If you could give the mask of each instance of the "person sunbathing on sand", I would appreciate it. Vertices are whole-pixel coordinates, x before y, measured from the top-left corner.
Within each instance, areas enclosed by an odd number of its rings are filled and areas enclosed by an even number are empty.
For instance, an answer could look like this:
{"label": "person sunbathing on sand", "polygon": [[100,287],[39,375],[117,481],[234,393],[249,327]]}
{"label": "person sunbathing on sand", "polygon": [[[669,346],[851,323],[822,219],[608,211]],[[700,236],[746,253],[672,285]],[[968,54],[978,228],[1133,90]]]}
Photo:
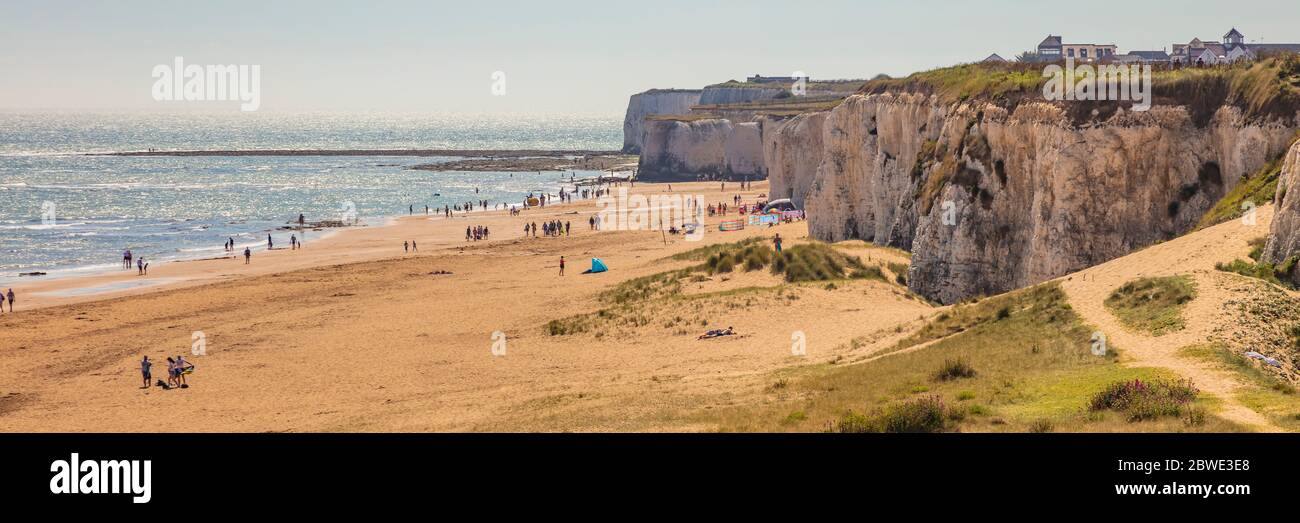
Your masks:
{"label": "person sunbathing on sand", "polygon": [[701,340],[733,335],[735,334],[734,329],[730,326],[725,329],[716,329],[710,330],[697,338]]}

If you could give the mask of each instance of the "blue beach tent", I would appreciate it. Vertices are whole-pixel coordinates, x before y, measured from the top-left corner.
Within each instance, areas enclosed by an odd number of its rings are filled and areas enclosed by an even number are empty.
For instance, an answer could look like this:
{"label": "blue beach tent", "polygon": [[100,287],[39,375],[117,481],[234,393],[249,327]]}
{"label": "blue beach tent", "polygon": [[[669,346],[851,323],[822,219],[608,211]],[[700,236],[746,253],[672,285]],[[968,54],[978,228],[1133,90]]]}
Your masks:
{"label": "blue beach tent", "polygon": [[591,268],[587,273],[599,273],[608,271],[608,268],[604,262],[598,258],[591,258]]}

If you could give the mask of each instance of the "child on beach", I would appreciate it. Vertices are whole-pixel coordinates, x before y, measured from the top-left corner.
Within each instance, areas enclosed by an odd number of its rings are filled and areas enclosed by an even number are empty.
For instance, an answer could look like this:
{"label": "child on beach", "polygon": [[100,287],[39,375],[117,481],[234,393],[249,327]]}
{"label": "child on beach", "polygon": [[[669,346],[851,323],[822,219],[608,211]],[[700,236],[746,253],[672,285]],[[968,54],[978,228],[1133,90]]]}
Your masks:
{"label": "child on beach", "polygon": [[559,269],[559,275],[562,276],[564,275],[565,264],[565,260],[564,256],[560,256]]}

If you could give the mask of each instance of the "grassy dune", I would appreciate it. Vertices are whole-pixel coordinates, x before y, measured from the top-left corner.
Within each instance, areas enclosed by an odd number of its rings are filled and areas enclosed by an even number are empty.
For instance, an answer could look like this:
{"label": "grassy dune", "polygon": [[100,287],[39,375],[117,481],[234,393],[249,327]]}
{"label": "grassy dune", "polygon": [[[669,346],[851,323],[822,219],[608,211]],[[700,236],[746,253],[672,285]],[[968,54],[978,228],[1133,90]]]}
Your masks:
{"label": "grassy dune", "polygon": [[852,365],[814,365],[791,369],[773,377],[767,389],[768,402],[759,406],[741,407],[698,415],[700,422],[716,424],[722,431],[872,431],[927,428],[949,431],[1231,431],[1237,428],[1207,413],[1214,400],[1203,397],[1154,411],[1171,413],[1135,422],[1131,412],[1094,407],[1094,402],[1107,391],[1140,380],[1145,383],[1174,383],[1170,374],[1154,369],[1121,366],[1113,349],[1103,356],[1093,355],[1090,329],[1074,314],[1057,284],[1046,284],[979,302],[931,323],[905,342],[897,354]]}
{"label": "grassy dune", "polygon": [[1131,281],[1117,289],[1105,300],[1104,304],[1124,325],[1132,329],[1155,336],[1159,336],[1171,332],[1181,330],[1185,327],[1182,311],[1196,295],[1194,281],[1188,276],[1180,276],[1153,278],[1143,278]]}
{"label": "grassy dune", "polygon": [[1182,355],[1200,359],[1218,367],[1234,373],[1240,377],[1245,386],[1237,395],[1237,400],[1249,408],[1266,416],[1281,428],[1291,431],[1300,430],[1300,397],[1297,393],[1295,386],[1263,371],[1249,360],[1233,352],[1221,344],[1213,343],[1189,346],[1179,350]]}

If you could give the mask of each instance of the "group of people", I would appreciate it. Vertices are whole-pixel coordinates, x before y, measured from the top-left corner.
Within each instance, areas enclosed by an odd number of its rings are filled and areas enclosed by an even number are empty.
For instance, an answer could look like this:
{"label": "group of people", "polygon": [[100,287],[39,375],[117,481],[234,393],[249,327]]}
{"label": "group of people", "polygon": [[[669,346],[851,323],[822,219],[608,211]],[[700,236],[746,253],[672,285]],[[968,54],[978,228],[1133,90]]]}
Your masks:
{"label": "group of people", "polygon": [[[178,388],[188,388],[186,376],[194,372],[195,366],[185,360],[183,356],[179,355],[174,358],[167,356],[167,379],[165,383],[159,379],[159,385],[165,389]],[[141,361],[141,370],[143,381],[143,388],[148,388],[153,385],[151,372],[153,363],[146,354]]]}
{"label": "group of people", "polygon": [[129,248],[123,252],[123,269],[129,270],[132,266],[133,259],[139,275],[147,275],[148,264],[145,260],[144,256],[135,257],[131,250]]}
{"label": "group of people", "polygon": [[417,241],[412,240],[408,241],[404,241],[404,252],[408,253],[413,252],[418,252],[418,246]]}
{"label": "group of people", "polygon": [[[741,190],[747,190],[752,188],[752,182],[743,179],[740,183]],[[721,182],[720,189],[721,192],[725,192],[726,181]]]}
{"label": "group of people", "polygon": [[[571,223],[558,220],[550,220],[552,221],[543,222],[542,227],[543,235],[550,237],[566,236],[570,234]],[[537,237],[538,226],[536,222],[529,224],[525,224],[524,229],[525,236],[532,235],[530,236]]]}
{"label": "group of people", "polygon": [[490,229],[486,226],[473,226],[471,227],[467,227],[466,234],[466,241],[472,241],[487,240],[490,234]]}
{"label": "group of people", "polygon": [[15,293],[12,288],[9,288],[6,294],[0,294],[0,313],[3,313],[4,309],[3,307],[6,297],[8,302],[10,313],[14,312]]}

